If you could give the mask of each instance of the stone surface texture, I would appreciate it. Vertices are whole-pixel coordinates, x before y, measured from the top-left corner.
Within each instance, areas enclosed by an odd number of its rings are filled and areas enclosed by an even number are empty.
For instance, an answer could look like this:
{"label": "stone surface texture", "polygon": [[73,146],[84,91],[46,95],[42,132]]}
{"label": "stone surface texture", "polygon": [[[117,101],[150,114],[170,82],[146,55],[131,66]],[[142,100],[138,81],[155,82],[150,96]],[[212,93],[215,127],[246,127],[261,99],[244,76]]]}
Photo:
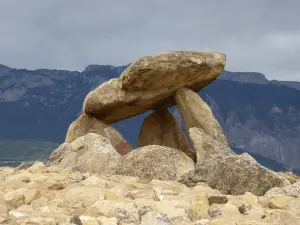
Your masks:
{"label": "stone surface texture", "polygon": [[86,135],[78,138],[71,143],[64,143],[53,152],[50,157],[48,163],[50,165],[58,165],[64,168],[71,167],[75,170],[91,172],[101,174],[111,174],[115,171],[118,164],[121,159],[121,155],[117,152],[108,139],[104,137],[94,133],[90,133]]}
{"label": "stone surface texture", "polygon": [[120,164],[117,169],[116,173],[118,174],[138,177],[143,180],[147,180],[151,181],[152,179],[167,180],[175,180],[181,176],[189,171],[194,169],[194,161],[190,158],[184,153],[175,149],[167,147],[155,145],[150,145],[148,146],[142,147],[134,150],[128,154],[123,157]]}
{"label": "stone surface texture", "polygon": [[165,109],[161,109],[159,110],[155,110],[152,114],[145,118],[138,138],[138,147],[141,147],[149,145],[157,145],[164,146],[180,150],[188,155],[194,154],[192,157],[193,161],[195,159],[195,152],[190,150],[189,144],[175,117],[173,115],[169,110]]}
{"label": "stone surface texture", "polygon": [[198,164],[203,162],[207,159],[209,159],[219,154],[225,155],[226,156],[235,155],[235,154],[228,145],[219,142],[214,139],[205,133],[201,128],[193,127],[188,130],[189,137],[196,152],[196,160]]}
{"label": "stone surface texture", "polygon": [[177,89],[185,86],[197,91],[206,86],[217,78],[222,71],[225,65],[226,58],[223,53],[212,51],[203,52],[189,51],[178,51],[176,52],[169,52],[156,55],[143,57],[134,62],[121,74],[120,78],[113,79],[101,85],[86,96],[83,106],[83,111],[88,114],[99,119],[105,123],[111,123],[140,114],[152,109],[156,109],[162,107],[168,107],[176,104],[173,97]]}
{"label": "stone surface texture", "polygon": [[77,139],[78,138],[90,133],[95,133],[109,139],[112,145],[121,155],[125,155],[126,154],[132,150],[132,148],[130,145],[116,129],[107,125],[95,118],[84,113],[82,114],[81,114],[79,118],[74,121],[69,127],[67,132],[65,141],[66,143],[70,143]]}
{"label": "stone surface texture", "polygon": [[283,179],[276,173],[258,164],[249,154],[245,153],[237,156],[225,156],[220,154],[197,165],[195,170],[189,172],[180,178],[180,182],[181,182],[189,186],[197,185],[198,182],[205,182],[211,187],[219,190],[225,194],[231,194],[238,195],[250,192],[259,196],[263,195],[270,189],[274,187],[281,187],[285,184]]}
{"label": "stone surface texture", "polygon": [[176,93],[175,97],[186,131],[193,127],[201,128],[205,133],[213,139],[225,145],[228,145],[226,138],[220,125],[214,116],[210,108],[202,99],[197,93],[187,88],[180,88]]}
{"label": "stone surface texture", "polygon": [[[175,181],[153,180],[149,183],[139,182],[139,178],[121,175],[105,176],[88,172],[72,171],[72,168],[63,168],[55,166],[47,166],[40,162],[36,162],[33,166],[23,169],[0,167],[0,194],[1,198],[0,203],[0,224],[25,225],[108,225],[147,225],[151,224],[162,225],[251,225],[300,225],[300,198],[287,195],[269,199],[267,205],[261,203],[256,196],[248,192],[241,195],[223,195],[217,190],[210,187],[204,183],[199,183],[192,188]],[[24,201],[31,195],[31,201]]]}

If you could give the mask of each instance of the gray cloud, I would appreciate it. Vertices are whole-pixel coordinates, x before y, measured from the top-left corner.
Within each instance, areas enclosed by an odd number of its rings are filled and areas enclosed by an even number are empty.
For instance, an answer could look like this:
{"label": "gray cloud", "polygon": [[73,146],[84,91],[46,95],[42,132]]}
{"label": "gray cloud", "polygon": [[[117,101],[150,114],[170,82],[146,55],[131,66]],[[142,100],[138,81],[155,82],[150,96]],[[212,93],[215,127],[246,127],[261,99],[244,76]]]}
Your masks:
{"label": "gray cloud", "polygon": [[34,69],[39,68],[56,68],[76,70],[81,70],[89,64],[100,64],[123,65],[139,57],[170,50],[218,50],[226,53],[227,57],[226,69],[233,71],[254,71],[264,73],[269,79],[290,80],[300,80],[300,36],[299,17],[300,0],[228,0],[224,1],[216,0],[205,1],[199,0],[180,1],[176,0],[153,0],[149,1],[133,0],[121,1],[85,0],[25,0],[0,0],[0,63],[13,67]]}

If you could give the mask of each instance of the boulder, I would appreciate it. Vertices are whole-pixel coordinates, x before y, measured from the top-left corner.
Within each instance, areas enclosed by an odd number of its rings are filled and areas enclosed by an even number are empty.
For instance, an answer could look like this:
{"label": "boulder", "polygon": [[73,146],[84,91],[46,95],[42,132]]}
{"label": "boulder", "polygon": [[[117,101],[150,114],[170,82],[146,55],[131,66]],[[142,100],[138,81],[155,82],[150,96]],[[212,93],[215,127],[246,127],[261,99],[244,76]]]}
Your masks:
{"label": "boulder", "polygon": [[142,57],[131,64],[120,76],[121,84],[121,89],[132,92],[148,90],[153,91],[176,86],[180,84],[184,86],[192,81],[196,82],[201,82],[205,79],[215,79],[215,73],[222,71],[225,65],[225,55],[221,53],[212,51],[203,52],[197,51],[177,51],[173,52],[168,52],[155,55]]}
{"label": "boulder", "polygon": [[180,88],[176,93],[175,97],[186,131],[193,127],[201,128],[208,136],[224,145],[228,145],[226,138],[220,125],[214,116],[210,108],[201,98],[197,93],[187,88]]}
{"label": "boulder", "polygon": [[69,127],[66,137],[65,141],[66,143],[70,143],[77,139],[78,138],[85,135],[89,133],[95,133],[109,139],[113,147],[122,155],[124,155],[131,151],[132,149],[130,145],[122,136],[117,130],[112,127],[108,126],[99,120],[95,118],[84,113],[82,114],[81,114],[79,118],[74,121]]}
{"label": "boulder", "polygon": [[203,129],[195,127],[193,127],[189,129],[189,136],[193,146],[196,151],[196,153],[197,163],[201,163],[205,160],[210,158],[218,154],[227,155],[235,155],[235,154],[228,145],[219,142],[214,139],[208,135],[203,131]]}
{"label": "boulder", "polygon": [[299,181],[295,183],[284,187],[283,190],[287,195],[295,196],[299,198],[300,198],[300,181]]}
{"label": "boulder", "polygon": [[64,168],[70,167],[74,170],[82,172],[88,172],[102,174],[110,174],[114,173],[115,169],[121,158],[121,156],[113,147],[108,139],[95,133],[91,133],[84,136],[78,138],[71,143],[64,143],[53,152],[49,158],[48,165],[58,165]]}
{"label": "boulder", "polygon": [[175,52],[170,52],[157,55],[144,57],[132,63],[121,75],[119,79],[113,79],[101,85],[87,95],[84,101],[83,108],[84,112],[95,117],[108,124],[140,114],[152,109],[163,107],[168,107],[176,104],[173,97],[177,89],[185,86],[197,91],[206,86],[217,78],[222,71],[225,65],[226,58],[223,53],[212,51],[203,52],[192,51],[177,51]]}
{"label": "boulder", "polygon": [[118,224],[139,224],[139,217],[138,212],[134,205],[135,204],[131,201],[121,200],[110,201],[112,200],[104,200],[96,202],[89,207],[87,208],[86,213],[88,215],[97,217],[100,216],[104,216],[109,218],[116,217],[118,221]]}
{"label": "boulder", "polygon": [[80,186],[78,187],[70,188],[66,190],[62,197],[63,201],[67,203],[70,206],[77,205],[80,203],[82,203],[84,207],[88,207],[98,201],[103,200],[104,200],[105,196],[105,194],[103,188],[98,187],[94,186],[87,187],[87,186]]}
{"label": "boulder", "polygon": [[265,194],[270,189],[274,187],[280,187],[284,185],[284,180],[276,173],[258,164],[249,154],[245,153],[241,155],[231,156],[224,156],[220,154],[216,156],[206,160],[202,163],[197,165],[195,170],[193,170],[182,176],[179,180],[179,182],[183,183],[190,187],[192,186],[196,186],[198,182],[205,182],[211,187],[220,191],[224,194],[242,195],[247,192],[250,192],[256,195],[261,196]]}
{"label": "boulder", "polygon": [[268,201],[268,207],[272,209],[286,209],[289,204],[289,202],[290,202],[295,199],[295,197],[289,196],[275,196],[271,198]]}
{"label": "boulder", "polygon": [[271,189],[265,193],[264,197],[267,199],[269,199],[275,196],[282,196],[286,195],[286,193],[282,188],[278,187],[275,187]]}
{"label": "boulder", "polygon": [[293,196],[300,198],[300,181],[297,182],[283,187],[284,188],[276,187],[275,187],[269,190],[265,195],[266,198],[270,198],[274,196],[280,196],[284,195]]}
{"label": "boulder", "polygon": [[28,189],[23,188],[19,188],[19,189],[12,191],[11,191],[7,193],[3,196],[3,199],[7,205],[10,209],[17,208],[22,205],[24,204],[24,192]]}
{"label": "boulder", "polygon": [[[145,118],[138,138],[138,147],[141,147],[149,145],[157,145],[169,147],[174,148],[180,150],[184,152],[189,156],[193,154],[189,147],[189,144],[185,136],[175,118],[171,112],[167,109],[161,109],[159,110],[155,110],[152,114]],[[195,155],[190,158],[195,159]]]}
{"label": "boulder", "polygon": [[161,180],[176,180],[182,175],[189,171],[194,169],[194,163],[192,159],[187,156],[182,152],[172,148],[162,146],[152,145],[142,147],[132,151],[123,157],[120,164],[117,169],[116,173],[122,175],[133,176],[138,177],[142,180],[146,181],[150,181],[154,179]]}
{"label": "boulder", "polygon": [[278,174],[285,178],[287,180],[292,184],[297,183],[295,182],[299,181],[299,177],[294,174],[290,172],[278,172]]}

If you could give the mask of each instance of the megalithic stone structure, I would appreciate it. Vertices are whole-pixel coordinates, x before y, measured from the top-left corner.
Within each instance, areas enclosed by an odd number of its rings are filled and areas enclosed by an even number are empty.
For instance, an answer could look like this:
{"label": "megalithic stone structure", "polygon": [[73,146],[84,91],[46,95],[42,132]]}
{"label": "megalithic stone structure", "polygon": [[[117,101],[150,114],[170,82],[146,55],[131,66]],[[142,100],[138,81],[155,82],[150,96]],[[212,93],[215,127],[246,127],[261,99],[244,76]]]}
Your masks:
{"label": "megalithic stone structure", "polygon": [[195,91],[198,91],[216,79],[222,71],[225,65],[226,58],[223,53],[212,51],[174,51],[151,56],[146,56],[139,59],[134,62],[117,78],[104,83],[88,94],[84,100],[83,111],[107,124],[113,123],[145,112],[149,110],[160,108],[166,108],[176,104],[173,97],[177,90],[182,87],[188,87]]}

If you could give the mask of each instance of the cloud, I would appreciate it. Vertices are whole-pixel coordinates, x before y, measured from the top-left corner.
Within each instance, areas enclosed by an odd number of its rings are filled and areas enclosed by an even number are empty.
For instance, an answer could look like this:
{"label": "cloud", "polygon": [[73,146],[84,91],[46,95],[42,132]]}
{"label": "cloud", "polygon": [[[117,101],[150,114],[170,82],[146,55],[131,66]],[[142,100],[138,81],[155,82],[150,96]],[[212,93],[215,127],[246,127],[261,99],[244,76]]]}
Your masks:
{"label": "cloud", "polygon": [[235,71],[254,71],[264,73],[269,79],[292,80],[300,80],[300,64],[296,61],[300,58],[299,43],[299,37],[300,29],[298,25],[300,1],[296,0],[277,1],[271,0],[229,0],[225,1],[213,0],[208,1],[196,0],[182,1],[178,0],[152,1],[129,0],[125,1],[81,0],[41,0],[2,0],[0,4],[0,63],[19,68],[58,68],[76,70],[82,70],[89,64],[102,64],[121,65],[126,64],[139,57],[169,50],[218,50],[226,53],[228,62],[225,69]]}

